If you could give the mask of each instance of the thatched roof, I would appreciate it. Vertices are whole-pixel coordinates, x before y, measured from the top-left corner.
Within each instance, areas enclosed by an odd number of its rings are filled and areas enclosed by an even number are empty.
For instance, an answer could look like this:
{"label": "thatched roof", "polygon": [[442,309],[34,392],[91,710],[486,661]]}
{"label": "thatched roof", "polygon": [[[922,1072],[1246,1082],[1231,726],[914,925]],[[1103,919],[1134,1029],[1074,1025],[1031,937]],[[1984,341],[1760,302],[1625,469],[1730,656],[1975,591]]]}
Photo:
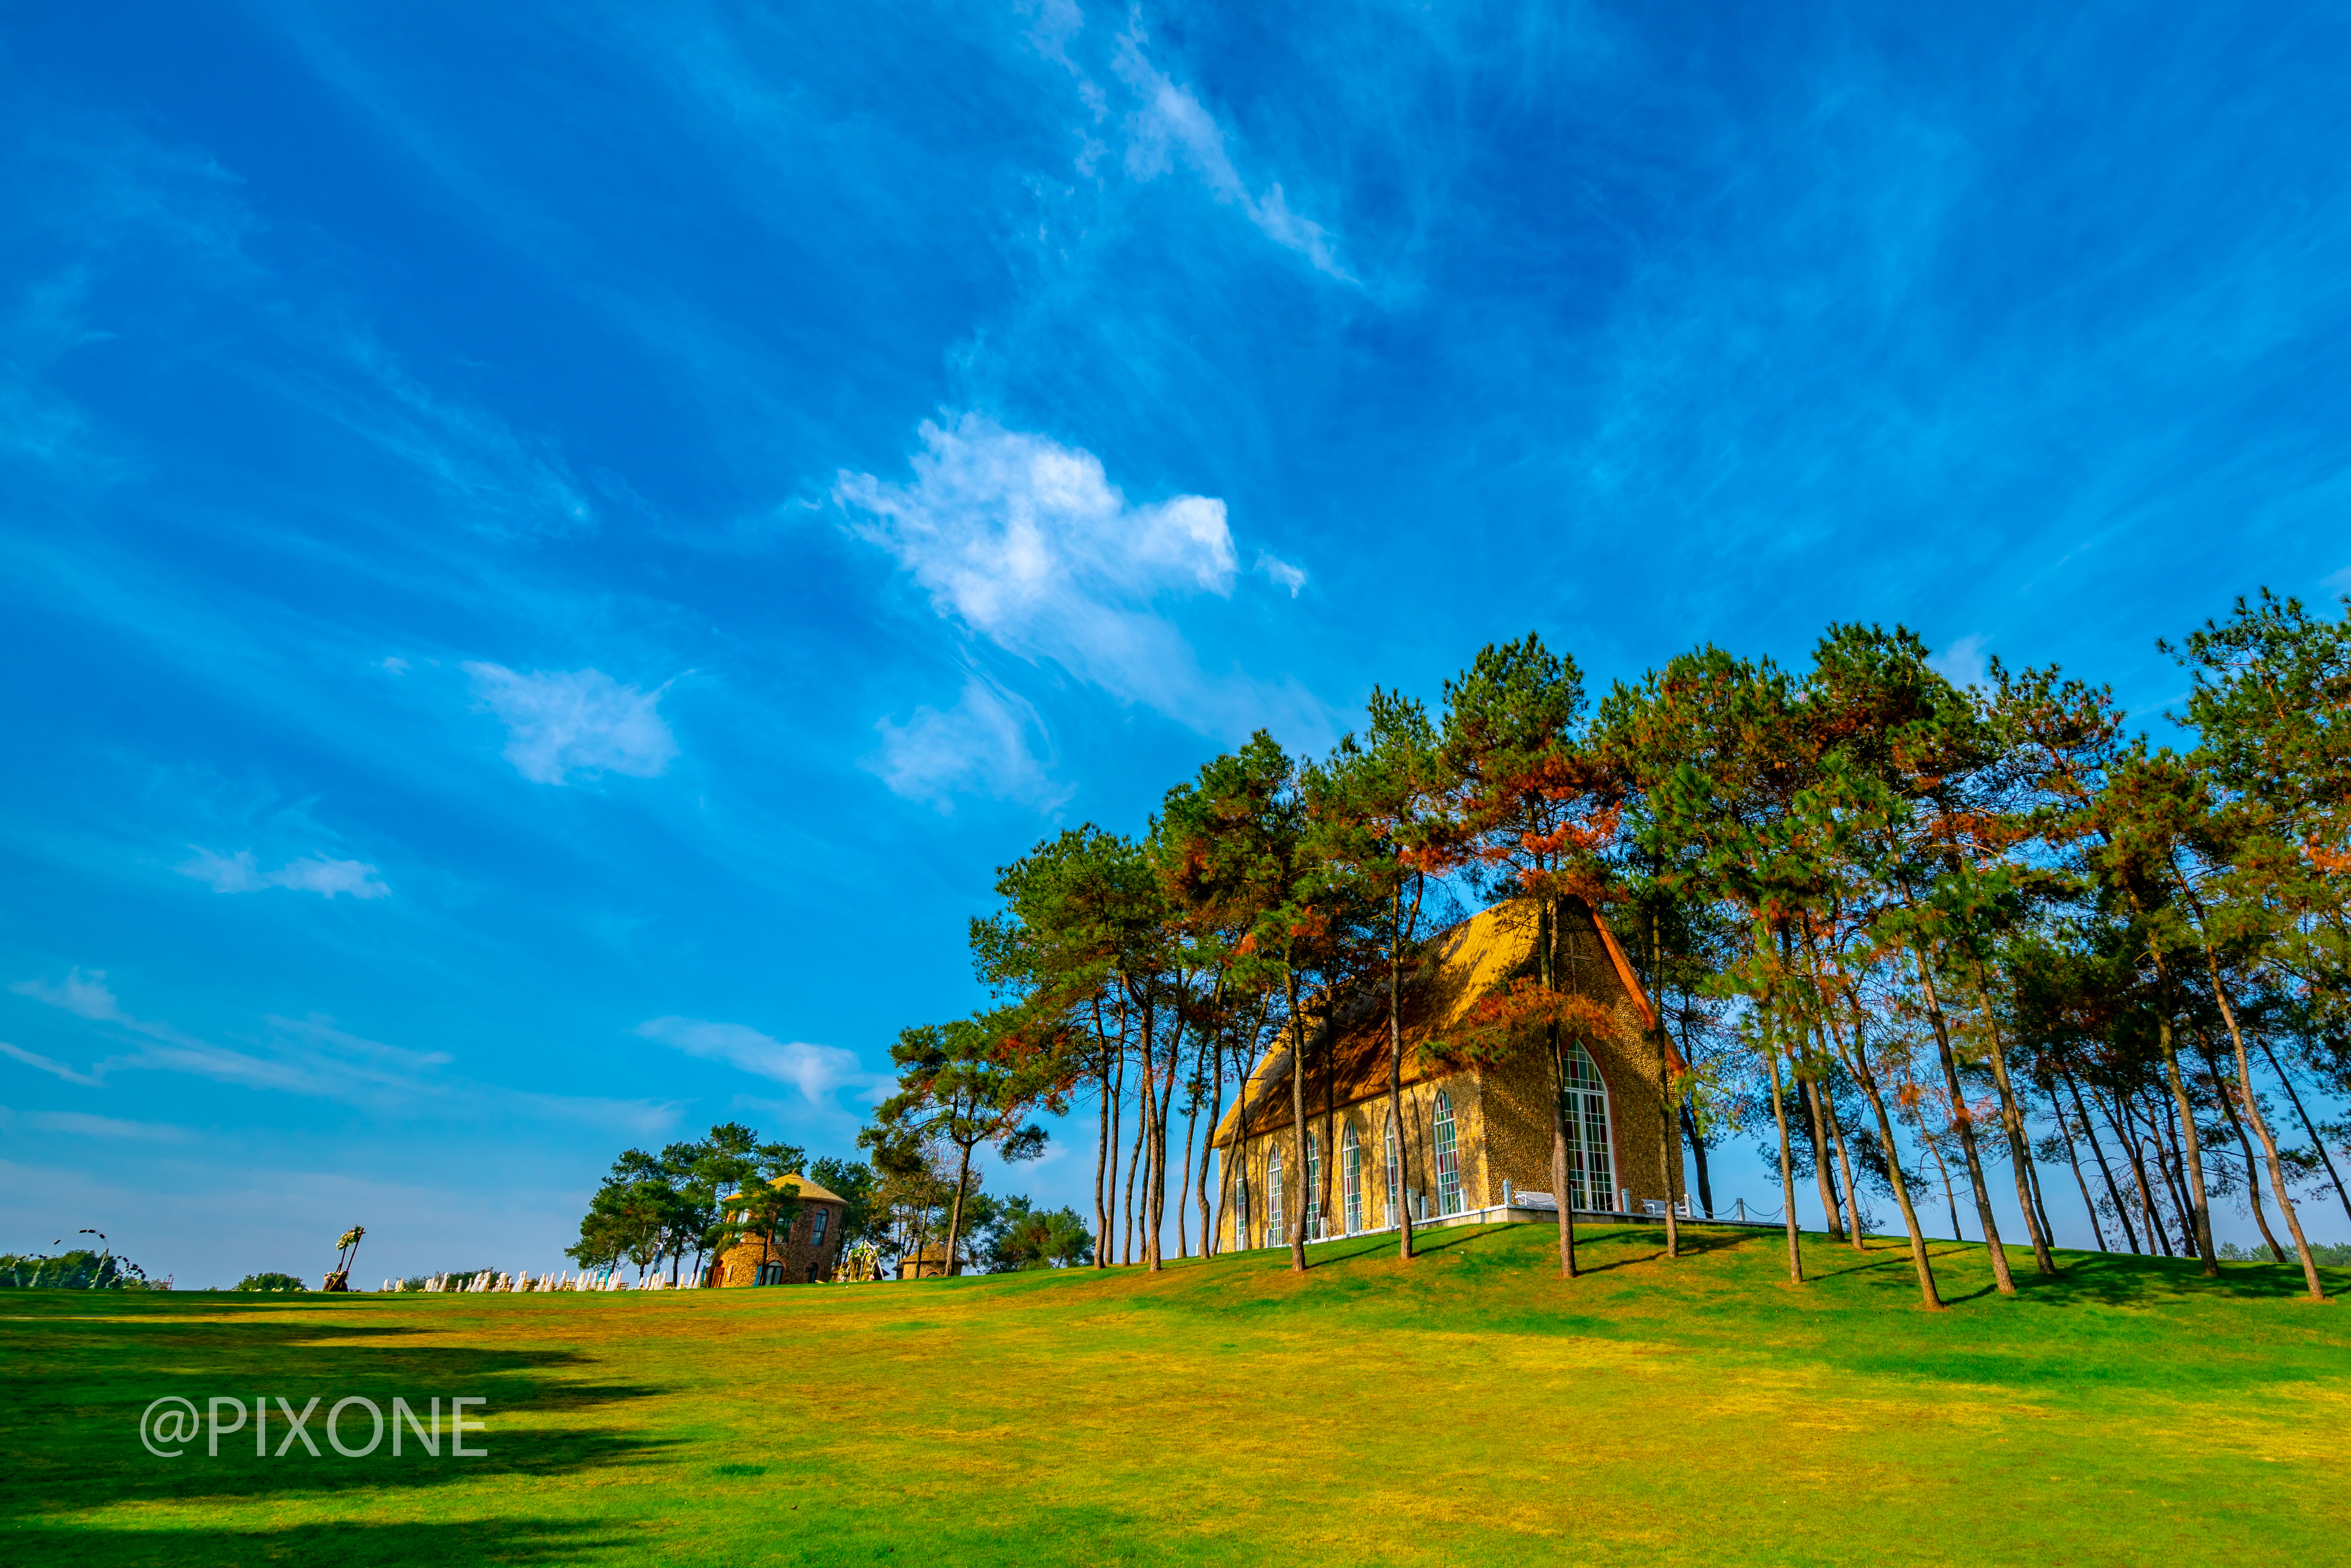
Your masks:
{"label": "thatched roof", "polygon": [[[798,1185],[797,1197],[803,1201],[829,1202],[847,1207],[846,1199],[802,1176],[788,1175],[770,1178],[768,1185],[778,1187],[791,1182]],[[721,1199],[722,1203],[733,1202],[741,1197],[740,1192],[727,1194]]]}
{"label": "thatched roof", "polygon": [[[1441,933],[1432,941],[1432,961],[1405,986],[1398,1012],[1403,1046],[1402,1082],[1409,1084],[1458,1071],[1417,1049],[1458,1029],[1479,1001],[1533,968],[1539,916],[1531,900],[1507,900]],[[1389,1051],[1384,982],[1375,979],[1359,983],[1344,995],[1332,1016],[1309,1025],[1333,1037],[1328,1042],[1331,1092],[1335,1105],[1350,1105],[1386,1092]],[[1217,1145],[1229,1145],[1238,1134],[1245,1116],[1249,1134],[1289,1124],[1287,1086],[1292,1049],[1286,1039],[1263,1055],[1214,1134]],[[1629,1003],[1631,1029],[1655,1031],[1658,1017],[1614,936],[1596,911],[1571,903],[1562,912],[1570,927],[1596,930],[1611,974],[1573,979],[1566,986],[1606,1003]],[[1312,1045],[1313,1056],[1323,1055],[1324,1039],[1319,1032]],[[1669,1039],[1664,1047],[1677,1070],[1681,1065]]]}

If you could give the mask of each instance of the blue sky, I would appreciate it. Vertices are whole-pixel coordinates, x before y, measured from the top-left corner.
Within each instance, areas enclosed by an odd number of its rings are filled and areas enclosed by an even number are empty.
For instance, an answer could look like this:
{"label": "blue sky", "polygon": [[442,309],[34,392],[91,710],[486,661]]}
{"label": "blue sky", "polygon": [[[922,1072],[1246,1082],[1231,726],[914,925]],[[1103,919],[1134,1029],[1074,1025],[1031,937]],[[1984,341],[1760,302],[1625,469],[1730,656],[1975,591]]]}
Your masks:
{"label": "blue sky", "polygon": [[[0,827],[0,1250],[96,1224],[154,1271],[202,1285],[264,1267],[319,1273],[341,1228],[370,1225],[368,1275],[456,1266],[550,1267],[611,1154],[737,1116],[824,1152],[847,1152],[896,1029],[972,1003],[963,931],[1001,862],[1063,822],[1136,828],[1165,786],[1259,724],[1297,747],[1327,745],[1376,682],[1429,695],[1484,642],[1537,627],[1604,685],[1701,640],[1797,658],[1831,617],[1907,622],[1964,675],[1987,656],[2065,663],[2151,717],[2181,685],[2154,646],[2261,584],[2319,598],[2351,585],[2351,25],[2336,8],[1326,7],[1105,7],[1100,6],[19,6],[0,26],[0,644],[9,659]],[[1052,1155],[1011,1185],[1074,1199],[1091,1147]]]}

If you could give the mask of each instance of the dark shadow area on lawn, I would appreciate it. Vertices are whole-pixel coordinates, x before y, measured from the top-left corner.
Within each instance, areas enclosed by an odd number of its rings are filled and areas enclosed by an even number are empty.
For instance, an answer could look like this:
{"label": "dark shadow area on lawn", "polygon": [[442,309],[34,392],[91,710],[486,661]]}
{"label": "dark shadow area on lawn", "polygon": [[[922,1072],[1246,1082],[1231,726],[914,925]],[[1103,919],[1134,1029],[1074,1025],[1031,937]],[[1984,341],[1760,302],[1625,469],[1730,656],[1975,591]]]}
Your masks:
{"label": "dark shadow area on lawn", "polygon": [[605,1526],[558,1521],[512,1520],[427,1524],[346,1522],[259,1530],[120,1530],[101,1526],[45,1525],[15,1535],[32,1556],[69,1560],[79,1568],[188,1568],[197,1564],[331,1563],[340,1568],[428,1563],[532,1563],[591,1561],[642,1542]]}
{"label": "dark shadow area on lawn", "polygon": [[[0,1402],[5,1405],[12,1460],[0,1488],[0,1524],[29,1527],[44,1517],[124,1500],[289,1500],[372,1489],[427,1489],[481,1477],[554,1478],[637,1463],[671,1447],[667,1440],[590,1428],[500,1429],[500,1416],[587,1415],[662,1393],[656,1386],[562,1375],[595,1362],[569,1349],[478,1349],[418,1343],[439,1328],[371,1321],[364,1312],[328,1322],[291,1311],[226,1322],[214,1313],[160,1307],[139,1312],[139,1322],[71,1325],[78,1333],[52,1336],[36,1325],[0,1322]],[[176,1395],[205,1413],[214,1396],[246,1401],[245,1425],[223,1431],[215,1458],[203,1431],[175,1458],[154,1456],[141,1443],[140,1420],[152,1401]],[[371,1398],[387,1423],[381,1445],[361,1458],[337,1453],[324,1428],[333,1405],[347,1395]],[[405,1398],[430,1431],[434,1398],[442,1399],[439,1457],[403,1425],[401,1457],[392,1455],[393,1396]],[[489,1423],[465,1437],[484,1457],[455,1456],[453,1397],[481,1397],[467,1417]],[[303,1428],[319,1451],[315,1458],[298,1439],[277,1457],[291,1425],[276,1402],[282,1396],[298,1415],[314,1395],[320,1400]],[[340,1430],[347,1447],[365,1445],[374,1423],[362,1406],[344,1413]],[[267,1457],[256,1456],[251,1400],[268,1399]]]}
{"label": "dark shadow area on lawn", "polygon": [[[1678,1256],[1668,1258],[1663,1228],[1643,1225],[1594,1232],[1579,1224],[1577,1234],[1579,1274],[1601,1274],[1644,1263],[1677,1261],[1738,1248],[1750,1239],[1741,1234],[1684,1228],[1677,1238]],[[1604,1243],[1642,1249],[1635,1255],[1612,1257],[1603,1261],[1587,1261],[1583,1256],[1585,1249]]]}
{"label": "dark shadow area on lawn", "polygon": [[[2059,1276],[2041,1276],[2029,1260],[2011,1265],[2020,1295],[2031,1295],[2039,1304],[2071,1305],[2090,1301],[2111,1306],[2143,1306],[2193,1298],[2252,1301],[2305,1298],[2306,1287],[2298,1265],[2222,1263],[2218,1278],[2204,1277],[2196,1260],[2166,1260],[2128,1254],[2071,1253],[2064,1257]],[[2322,1270],[2322,1281],[2333,1291],[2342,1289],[2342,1279],[2328,1280]]]}

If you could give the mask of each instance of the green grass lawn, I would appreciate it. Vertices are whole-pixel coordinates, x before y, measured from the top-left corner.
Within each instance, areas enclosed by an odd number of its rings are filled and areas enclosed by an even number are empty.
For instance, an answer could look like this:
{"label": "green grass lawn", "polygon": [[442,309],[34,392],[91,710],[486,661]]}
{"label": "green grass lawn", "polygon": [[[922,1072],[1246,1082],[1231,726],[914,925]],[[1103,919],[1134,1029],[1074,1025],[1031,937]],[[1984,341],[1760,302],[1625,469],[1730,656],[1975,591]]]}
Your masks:
{"label": "green grass lawn", "polygon": [[[2066,1253],[2063,1279],[2041,1283],[2018,1252],[2019,1300],[1993,1297],[1981,1249],[1944,1243],[1937,1255],[1951,1312],[1919,1312],[1905,1252],[1885,1240],[1866,1256],[1808,1237],[1809,1287],[1786,1286],[1780,1236],[1692,1227],[1677,1262],[1651,1228],[1586,1228],[1584,1280],[1558,1281],[1544,1227],[1437,1232],[1418,1263],[1396,1263],[1391,1239],[1329,1245],[1302,1279],[1269,1253],[1170,1267],[856,1287],[614,1295],[256,1297],[15,1291],[0,1294],[0,1373],[7,1379],[0,1562],[86,1564],[291,1562],[930,1563],[2314,1563],[2343,1560],[2351,1307],[2300,1301],[2295,1270],[2238,1264],[2215,1284],[2181,1264]],[[250,1428],[172,1459],[151,1457],[137,1432],[147,1402],[169,1395],[324,1396],[310,1430],[341,1395],[485,1397],[486,1458],[371,1455],[256,1458]]]}

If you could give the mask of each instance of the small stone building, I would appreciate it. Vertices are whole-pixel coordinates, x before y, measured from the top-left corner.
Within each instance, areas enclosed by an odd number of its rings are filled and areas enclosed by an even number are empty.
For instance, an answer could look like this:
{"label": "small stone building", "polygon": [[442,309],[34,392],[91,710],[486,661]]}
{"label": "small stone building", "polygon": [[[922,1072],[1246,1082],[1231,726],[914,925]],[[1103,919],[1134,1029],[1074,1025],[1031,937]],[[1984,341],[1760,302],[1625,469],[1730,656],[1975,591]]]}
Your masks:
{"label": "small stone building", "polygon": [[[1397,1204],[1408,1204],[1416,1227],[1556,1218],[1551,1160],[1552,1072],[1539,1047],[1491,1065],[1468,1064],[1442,1052],[1480,1000],[1536,972],[1537,910],[1531,901],[1512,900],[1491,908],[1438,936],[1434,961],[1403,993],[1402,1127],[1392,1125],[1387,1096],[1390,1051],[1384,983],[1343,998],[1309,1042],[1305,1171],[1296,1172],[1288,1039],[1262,1057],[1215,1134],[1220,1155],[1220,1248],[1285,1246],[1301,1196],[1309,1194],[1308,1239],[1395,1228]],[[1568,1044],[1564,1091],[1572,1202],[1576,1210],[1640,1212],[1682,1197],[1682,1138],[1667,1103],[1665,1073],[1682,1067],[1626,957],[1598,913],[1573,899],[1560,907],[1559,988],[1593,998],[1614,1017],[1616,1027]],[[1399,1136],[1407,1149],[1408,1179],[1399,1194],[1395,1156]]]}
{"label": "small stone building", "polygon": [[942,1278],[948,1276],[947,1256],[943,1243],[933,1243],[902,1256],[896,1264],[896,1278],[900,1280]]}
{"label": "small stone building", "polygon": [[[731,1287],[822,1281],[831,1279],[841,1253],[842,1224],[847,1207],[846,1200],[802,1176],[773,1177],[770,1186],[797,1185],[799,1208],[787,1229],[778,1233],[772,1249],[765,1233],[746,1235],[711,1267],[710,1284]],[[741,1195],[730,1194],[725,1201],[732,1204]]]}

